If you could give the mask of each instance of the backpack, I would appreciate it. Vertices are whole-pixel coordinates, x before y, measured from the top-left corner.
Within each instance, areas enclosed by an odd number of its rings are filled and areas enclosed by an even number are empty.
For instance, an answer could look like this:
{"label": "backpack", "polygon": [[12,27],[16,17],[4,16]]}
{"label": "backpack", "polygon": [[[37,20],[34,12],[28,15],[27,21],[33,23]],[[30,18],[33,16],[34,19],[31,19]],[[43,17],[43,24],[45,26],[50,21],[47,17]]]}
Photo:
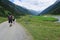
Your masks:
{"label": "backpack", "polygon": [[12,19],[12,15],[9,15],[8,18],[11,19]]}

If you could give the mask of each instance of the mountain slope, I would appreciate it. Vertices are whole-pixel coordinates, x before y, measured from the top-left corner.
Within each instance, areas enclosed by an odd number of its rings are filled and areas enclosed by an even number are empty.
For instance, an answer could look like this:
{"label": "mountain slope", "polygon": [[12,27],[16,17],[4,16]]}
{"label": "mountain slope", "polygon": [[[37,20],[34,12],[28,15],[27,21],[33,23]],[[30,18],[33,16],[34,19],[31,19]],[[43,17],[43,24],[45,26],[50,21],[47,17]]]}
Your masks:
{"label": "mountain slope", "polygon": [[1,9],[0,10],[3,9],[3,11],[2,13],[5,14],[3,13],[5,10],[6,10],[16,15],[23,15],[31,13],[26,9],[20,6],[16,5],[11,2],[7,0],[1,0],[0,3],[0,7]]}
{"label": "mountain slope", "polygon": [[53,14],[59,14],[60,12],[60,1],[58,2],[57,2],[49,7],[39,14],[39,15],[48,14],[48,13]]}

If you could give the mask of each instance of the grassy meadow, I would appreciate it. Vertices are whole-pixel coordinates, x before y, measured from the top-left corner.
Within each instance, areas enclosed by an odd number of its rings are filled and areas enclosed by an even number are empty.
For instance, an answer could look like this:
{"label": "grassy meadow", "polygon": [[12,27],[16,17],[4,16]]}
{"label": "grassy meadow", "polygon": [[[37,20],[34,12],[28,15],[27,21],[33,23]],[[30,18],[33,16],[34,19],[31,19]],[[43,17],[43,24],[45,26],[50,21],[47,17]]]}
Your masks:
{"label": "grassy meadow", "polygon": [[1,23],[7,20],[5,17],[0,17],[0,23]]}
{"label": "grassy meadow", "polygon": [[60,23],[54,21],[58,20],[58,19],[48,16],[22,16],[21,18],[17,19],[17,22],[21,24],[27,29],[29,33],[33,36],[34,40],[60,40]]}

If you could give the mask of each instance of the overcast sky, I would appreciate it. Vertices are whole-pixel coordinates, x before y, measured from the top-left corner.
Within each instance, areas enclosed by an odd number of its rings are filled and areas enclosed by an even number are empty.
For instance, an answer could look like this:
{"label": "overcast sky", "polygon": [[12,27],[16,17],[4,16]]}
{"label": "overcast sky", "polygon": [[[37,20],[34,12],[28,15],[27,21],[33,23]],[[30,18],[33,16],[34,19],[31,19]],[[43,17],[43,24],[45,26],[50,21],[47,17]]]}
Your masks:
{"label": "overcast sky", "polygon": [[56,0],[9,0],[12,2],[16,4],[17,5],[22,6],[28,9],[31,9],[37,11],[42,11],[48,7],[56,2]]}

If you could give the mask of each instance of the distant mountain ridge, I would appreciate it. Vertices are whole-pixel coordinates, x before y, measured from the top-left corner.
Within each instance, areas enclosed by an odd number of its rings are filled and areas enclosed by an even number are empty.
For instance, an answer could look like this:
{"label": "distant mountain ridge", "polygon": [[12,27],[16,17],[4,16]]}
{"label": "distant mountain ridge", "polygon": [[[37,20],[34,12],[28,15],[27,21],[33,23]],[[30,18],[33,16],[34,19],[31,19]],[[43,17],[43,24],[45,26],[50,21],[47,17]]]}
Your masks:
{"label": "distant mountain ridge", "polygon": [[49,14],[47,13],[54,14],[60,14],[60,1],[56,1],[56,3],[52,5],[39,14],[40,15]]}

